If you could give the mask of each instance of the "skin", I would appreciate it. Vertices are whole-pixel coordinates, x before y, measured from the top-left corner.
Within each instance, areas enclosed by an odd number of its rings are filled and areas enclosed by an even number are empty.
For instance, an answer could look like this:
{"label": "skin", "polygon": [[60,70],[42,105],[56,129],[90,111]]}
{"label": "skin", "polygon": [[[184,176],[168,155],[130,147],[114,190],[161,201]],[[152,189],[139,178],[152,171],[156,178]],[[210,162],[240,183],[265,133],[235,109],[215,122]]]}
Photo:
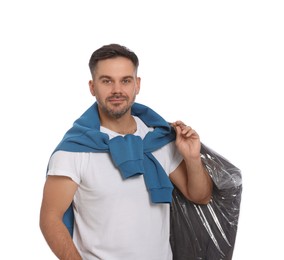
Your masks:
{"label": "skin", "polygon": [[[137,72],[131,61],[123,57],[119,57],[100,61],[92,75],[92,80],[89,81],[89,87],[91,94],[97,99],[101,125],[114,131],[122,134],[133,133],[136,129],[136,123],[131,114],[131,108],[136,96],[140,90],[140,83],[141,79],[137,76]],[[67,229],[62,221],[63,214],[67,209],[72,201],[78,186],[70,178],[61,176],[48,176],[44,188],[43,197],[40,215],[40,226],[43,234],[47,242],[54,253],[59,259],[65,260],[73,260],[82,259],[79,254]],[[203,166],[200,155],[200,149],[201,145],[199,135],[190,126],[186,126],[182,121],[177,121],[172,124],[176,132],[176,144],[177,148],[182,155],[184,159],[174,172],[170,173],[170,179],[189,200],[199,204],[206,204],[210,201],[212,192],[212,181]]]}
{"label": "skin", "polygon": [[117,58],[109,59],[98,62],[96,69],[92,76],[94,79],[89,81],[89,87],[91,94],[97,99],[101,125],[114,131],[123,134],[128,133],[132,129],[136,129],[136,125],[135,121],[131,115],[131,107],[135,100],[136,96],[140,90],[140,83],[141,79],[136,75],[136,71],[131,61],[123,57],[119,57]]}

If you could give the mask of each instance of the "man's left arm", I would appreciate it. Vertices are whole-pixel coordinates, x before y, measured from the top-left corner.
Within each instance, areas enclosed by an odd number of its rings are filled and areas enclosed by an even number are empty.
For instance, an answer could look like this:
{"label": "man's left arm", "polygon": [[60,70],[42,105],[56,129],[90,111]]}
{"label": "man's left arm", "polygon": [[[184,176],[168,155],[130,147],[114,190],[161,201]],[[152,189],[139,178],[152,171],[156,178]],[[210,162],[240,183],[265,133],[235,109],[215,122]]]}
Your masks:
{"label": "man's left arm", "polygon": [[180,121],[176,121],[176,122],[172,124],[176,132],[176,145],[179,152],[180,152],[184,159],[181,163],[170,175],[170,179],[175,185],[183,194],[186,198],[195,203],[200,204],[205,204],[209,203],[212,194],[213,184],[212,180],[202,162],[200,153],[201,145],[199,136],[195,130]]}

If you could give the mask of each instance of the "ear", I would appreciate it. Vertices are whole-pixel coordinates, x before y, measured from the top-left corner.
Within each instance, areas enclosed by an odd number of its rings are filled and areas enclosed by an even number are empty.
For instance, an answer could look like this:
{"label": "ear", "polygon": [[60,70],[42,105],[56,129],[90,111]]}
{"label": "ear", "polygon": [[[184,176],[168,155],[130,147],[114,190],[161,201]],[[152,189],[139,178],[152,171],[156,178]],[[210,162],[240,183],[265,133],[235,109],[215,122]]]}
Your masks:
{"label": "ear", "polygon": [[141,79],[142,78],[138,77],[136,79],[136,95],[138,95],[140,91],[140,85]]}
{"label": "ear", "polygon": [[93,97],[94,96],[96,95],[95,92],[94,88],[94,84],[93,80],[89,80],[89,89]]}

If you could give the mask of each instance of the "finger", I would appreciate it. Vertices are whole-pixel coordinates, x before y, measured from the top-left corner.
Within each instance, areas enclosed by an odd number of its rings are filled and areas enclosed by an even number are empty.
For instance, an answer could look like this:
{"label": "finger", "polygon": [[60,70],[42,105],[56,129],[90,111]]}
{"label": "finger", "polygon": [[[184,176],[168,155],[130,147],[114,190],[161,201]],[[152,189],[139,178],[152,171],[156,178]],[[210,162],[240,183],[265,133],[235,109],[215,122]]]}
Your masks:
{"label": "finger", "polygon": [[182,127],[187,125],[182,121],[180,120],[179,120],[174,123],[178,126],[181,126]]}
{"label": "finger", "polygon": [[183,135],[187,138],[191,137],[189,138],[199,138],[199,136],[195,130],[193,129],[191,129]]}
{"label": "finger", "polygon": [[194,135],[194,130],[189,127],[185,127],[181,132],[182,135],[186,137],[190,137],[193,133]]}
{"label": "finger", "polygon": [[174,128],[177,133],[177,134],[181,134],[182,136],[187,138],[192,136],[195,135],[196,135],[197,139],[198,138],[198,134],[197,133],[191,126],[187,126],[183,121],[179,120],[177,120],[177,121],[171,124]]}
{"label": "finger", "polygon": [[183,136],[188,137],[192,136],[193,135],[197,134],[195,130],[189,126],[182,126],[181,129],[182,130],[181,133]]}
{"label": "finger", "polygon": [[192,130],[193,130],[190,126],[184,125],[179,126],[181,127],[182,131],[183,135],[184,134],[191,131]]}
{"label": "finger", "polygon": [[179,127],[180,131],[181,129],[180,125],[178,121],[177,121],[173,123],[171,123],[171,125],[175,130],[176,132]]}
{"label": "finger", "polygon": [[180,126],[185,125],[182,121],[178,120],[174,122],[171,124],[174,126]]}
{"label": "finger", "polygon": [[181,127],[177,126],[174,127],[176,134],[176,141],[178,142],[184,138],[184,134],[183,136]]}

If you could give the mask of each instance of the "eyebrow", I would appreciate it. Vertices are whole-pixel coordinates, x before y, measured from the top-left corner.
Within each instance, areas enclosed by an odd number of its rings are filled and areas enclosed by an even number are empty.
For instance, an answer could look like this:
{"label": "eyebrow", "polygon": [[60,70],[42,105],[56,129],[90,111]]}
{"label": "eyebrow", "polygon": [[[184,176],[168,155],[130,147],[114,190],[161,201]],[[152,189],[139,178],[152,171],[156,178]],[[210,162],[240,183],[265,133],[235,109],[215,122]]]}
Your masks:
{"label": "eyebrow", "polygon": [[[98,78],[99,80],[104,78],[111,79],[112,79],[112,77],[107,75],[102,75]],[[122,79],[128,79],[126,78],[134,79],[134,77],[130,75],[126,75],[128,76],[123,76]]]}
{"label": "eyebrow", "polygon": [[106,78],[111,79],[111,77],[106,75],[101,75],[98,79]]}

